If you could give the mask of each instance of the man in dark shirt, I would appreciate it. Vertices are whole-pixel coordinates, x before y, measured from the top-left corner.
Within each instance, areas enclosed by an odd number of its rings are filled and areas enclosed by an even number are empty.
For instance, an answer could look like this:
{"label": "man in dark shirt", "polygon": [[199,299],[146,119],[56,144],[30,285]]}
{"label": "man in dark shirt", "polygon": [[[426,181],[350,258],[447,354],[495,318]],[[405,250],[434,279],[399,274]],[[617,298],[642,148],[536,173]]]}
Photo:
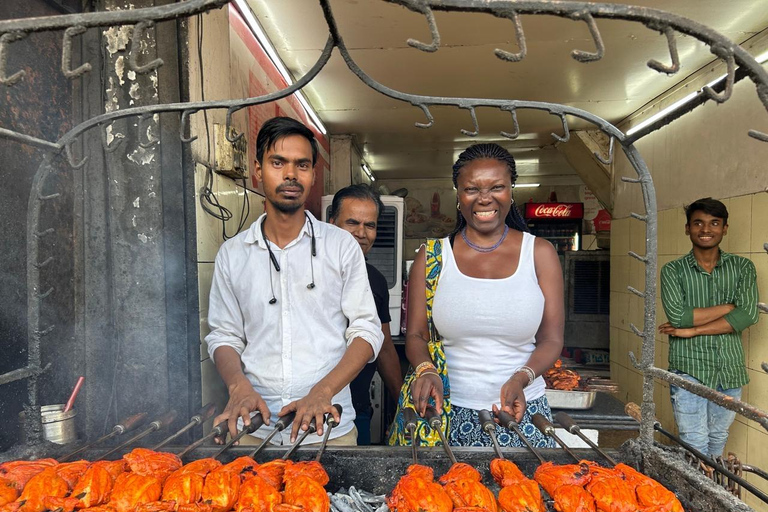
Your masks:
{"label": "man in dark shirt", "polygon": [[[356,413],[355,423],[358,430],[358,445],[370,445],[370,425],[372,413],[369,391],[371,381],[377,369],[391,396],[398,396],[402,383],[402,376],[399,359],[392,340],[390,331],[389,294],[386,279],[372,264],[366,263],[369,281],[384,335],[384,342],[376,362],[367,364],[350,385],[352,400]],[[351,233],[359,244],[364,255],[368,254],[376,239],[378,222],[383,206],[378,194],[368,185],[353,185],[337,191],[333,199],[329,216],[330,222]]]}

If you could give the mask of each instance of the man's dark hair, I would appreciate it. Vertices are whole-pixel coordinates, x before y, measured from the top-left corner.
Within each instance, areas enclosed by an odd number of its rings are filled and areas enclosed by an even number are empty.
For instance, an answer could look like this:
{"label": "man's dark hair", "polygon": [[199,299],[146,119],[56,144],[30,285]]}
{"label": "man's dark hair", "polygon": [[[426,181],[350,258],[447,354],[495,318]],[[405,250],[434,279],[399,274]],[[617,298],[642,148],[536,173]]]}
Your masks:
{"label": "man's dark hair", "polygon": [[291,135],[301,135],[309,141],[312,149],[312,160],[313,168],[317,160],[318,144],[312,131],[300,122],[288,117],[275,117],[265,122],[258,132],[256,143],[256,159],[260,165],[263,164],[264,153],[275,145],[278,140]]}
{"label": "man's dark hair", "polygon": [[336,192],[333,198],[328,218],[332,220],[337,218],[341,210],[343,200],[349,198],[372,201],[377,206],[377,219],[381,216],[384,206],[380,198],[380,194],[369,185],[365,184],[357,184],[343,188]]}
{"label": "man's dark hair", "polygon": [[699,211],[712,216],[723,219],[723,223],[727,225],[728,219],[728,215],[727,207],[720,201],[708,197],[706,198],[698,199],[685,208],[687,224],[690,224],[691,218],[694,212]]}
{"label": "man's dark hair", "polygon": [[[453,166],[452,182],[455,188],[457,187],[457,182],[459,174],[462,168],[474,160],[483,159],[493,159],[505,164],[510,174],[511,183],[513,187],[517,179],[516,164],[513,156],[504,148],[494,143],[483,143],[470,146],[460,154],[458,159]],[[530,232],[525,221],[514,203],[513,203],[505,220],[506,225],[514,229],[525,232]],[[458,211],[456,225],[452,234],[458,233],[466,226],[466,222],[460,210]]]}

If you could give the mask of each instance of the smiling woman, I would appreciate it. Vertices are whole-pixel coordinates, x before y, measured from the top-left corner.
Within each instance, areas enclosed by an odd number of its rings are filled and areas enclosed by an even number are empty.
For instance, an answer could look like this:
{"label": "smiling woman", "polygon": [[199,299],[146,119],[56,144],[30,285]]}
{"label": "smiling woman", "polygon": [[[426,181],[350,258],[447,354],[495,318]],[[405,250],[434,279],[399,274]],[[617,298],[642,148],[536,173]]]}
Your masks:
{"label": "smiling woman", "polygon": [[[491,445],[491,437],[480,428],[477,411],[484,409],[502,410],[515,416],[525,434],[534,445],[549,446],[551,442],[531,425],[531,417],[538,412],[551,417],[541,376],[554,362],[563,347],[563,283],[558,257],[551,243],[530,235],[513,202],[512,192],[516,178],[514,157],[497,144],[473,145],[462,153],[453,168],[453,180],[457,190],[458,225],[451,235],[441,240],[431,240],[421,249],[410,273],[406,354],[415,371],[407,380],[400,397],[400,409],[412,405],[422,415],[431,403],[449,419],[448,440],[453,445]],[[497,437],[501,445],[522,447],[522,441],[497,428]],[[405,443],[399,414],[390,442]]]}

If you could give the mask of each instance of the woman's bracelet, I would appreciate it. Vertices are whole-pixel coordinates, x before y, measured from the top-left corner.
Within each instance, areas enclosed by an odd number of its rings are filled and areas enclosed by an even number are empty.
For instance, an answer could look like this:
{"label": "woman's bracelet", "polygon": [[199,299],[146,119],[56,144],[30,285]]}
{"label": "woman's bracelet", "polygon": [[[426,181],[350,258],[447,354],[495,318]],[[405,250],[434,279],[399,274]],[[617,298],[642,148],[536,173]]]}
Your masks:
{"label": "woman's bracelet", "polygon": [[437,376],[439,377],[440,376],[436,369],[429,369],[422,371],[420,374],[415,377],[418,378],[428,374],[432,374]]}
{"label": "woman's bracelet", "polygon": [[434,370],[436,373],[436,368],[432,361],[425,361],[418,365],[415,369],[415,375],[418,379],[425,371],[430,370]]}
{"label": "woman's bracelet", "polygon": [[517,369],[513,374],[513,376],[519,373],[525,373],[528,378],[528,383],[524,387],[530,386],[534,381],[536,377],[535,372],[529,366],[525,365]]}

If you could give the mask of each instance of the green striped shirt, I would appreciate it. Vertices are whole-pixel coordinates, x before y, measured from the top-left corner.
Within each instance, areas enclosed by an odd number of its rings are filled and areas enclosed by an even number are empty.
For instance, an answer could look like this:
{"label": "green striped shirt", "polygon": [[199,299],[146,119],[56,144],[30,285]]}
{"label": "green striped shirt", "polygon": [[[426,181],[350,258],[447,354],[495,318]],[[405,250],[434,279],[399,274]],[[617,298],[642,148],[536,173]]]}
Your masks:
{"label": "green striped shirt", "polygon": [[758,321],[757,299],[758,295],[755,265],[748,259],[721,251],[719,260],[710,274],[697,263],[692,251],[686,255],[665,265],[661,272],[661,291],[663,307],[670,324],[677,328],[693,328],[693,309],[732,303],[736,308],[723,317],[734,328],[732,333],[716,335],[703,335],[687,338],[669,337],[669,369],[681,371],[694,377],[706,385],[715,389],[720,385],[724,389],[736,388],[746,385],[749,381],[745,365],[741,332]]}

